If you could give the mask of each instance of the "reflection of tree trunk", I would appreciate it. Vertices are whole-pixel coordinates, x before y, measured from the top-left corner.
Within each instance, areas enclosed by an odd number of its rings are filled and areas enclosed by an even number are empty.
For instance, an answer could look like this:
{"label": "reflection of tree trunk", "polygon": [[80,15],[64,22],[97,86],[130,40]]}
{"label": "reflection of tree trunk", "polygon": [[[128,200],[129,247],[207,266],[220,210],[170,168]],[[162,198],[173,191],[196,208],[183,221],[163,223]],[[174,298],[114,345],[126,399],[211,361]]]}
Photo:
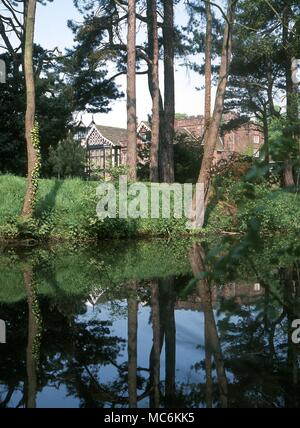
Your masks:
{"label": "reflection of tree trunk", "polygon": [[37,380],[37,354],[38,350],[36,346],[37,346],[39,331],[38,321],[36,316],[35,307],[36,304],[35,299],[35,292],[33,288],[33,273],[31,268],[28,268],[23,271],[23,278],[27,293],[28,309],[28,341],[26,355],[27,380],[26,403],[27,408],[36,408]]}
{"label": "reflection of tree trunk", "polygon": [[[198,281],[197,289],[200,296],[204,314],[205,324],[205,344],[210,354],[210,351],[214,356],[219,386],[221,407],[228,407],[228,386],[224,364],[221,347],[214,316],[212,306],[210,286],[207,280],[203,279]],[[190,261],[194,275],[194,277],[205,270],[204,261],[204,254],[201,247],[195,245],[190,254]],[[207,391],[207,396],[210,397],[212,385],[211,384],[211,369],[209,365],[205,367],[208,369],[207,378],[207,386],[211,389]],[[208,404],[211,404],[211,400]]]}
{"label": "reflection of tree trunk", "polygon": [[130,287],[130,291],[131,295],[128,299],[128,383],[129,405],[130,408],[137,408],[137,338],[138,316],[138,305],[136,293],[136,284],[132,283]]}
{"label": "reflection of tree trunk", "polygon": [[205,316],[205,360],[206,382],[206,398],[207,406],[208,408],[212,408],[213,404],[213,390],[212,371],[212,357],[210,348],[209,343],[209,335],[207,322],[207,318]]}
{"label": "reflection of tree trunk", "polygon": [[161,350],[160,341],[160,325],[159,302],[159,290],[157,282],[153,282],[151,285],[151,297],[152,317],[153,339],[153,346],[151,351],[150,360],[150,385],[151,389],[150,402],[150,408],[159,408],[160,402],[160,392],[159,388],[160,380],[160,354]]}
{"label": "reflection of tree trunk", "polygon": [[292,322],[300,317],[299,316],[297,305],[296,294],[297,287],[295,285],[293,276],[294,272],[294,265],[282,270],[282,276],[284,291],[284,297],[286,306],[288,309],[287,313],[288,325],[288,342],[287,359],[288,377],[286,385],[286,399],[285,406],[289,408],[297,407],[298,395],[297,391],[298,381],[298,364],[297,345],[292,342]]}
{"label": "reflection of tree trunk", "polygon": [[6,408],[8,405],[15,391],[15,389],[18,385],[19,384],[14,384],[12,385],[8,385],[8,390],[6,396],[2,402],[0,402],[0,408]]}
{"label": "reflection of tree trunk", "polygon": [[175,304],[176,296],[174,290],[174,279],[171,278],[160,280],[161,308],[162,306],[161,315],[162,330],[165,334],[165,362],[166,378],[165,385],[166,405],[168,407],[174,407],[175,387],[176,352],[176,336],[175,313]]}

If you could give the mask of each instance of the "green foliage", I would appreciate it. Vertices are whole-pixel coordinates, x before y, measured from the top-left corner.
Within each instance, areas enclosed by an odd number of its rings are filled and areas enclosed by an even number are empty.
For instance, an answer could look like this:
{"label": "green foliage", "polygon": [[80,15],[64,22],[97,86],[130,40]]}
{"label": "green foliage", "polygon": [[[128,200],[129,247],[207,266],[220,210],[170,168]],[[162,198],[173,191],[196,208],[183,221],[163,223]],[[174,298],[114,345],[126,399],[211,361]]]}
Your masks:
{"label": "green foliage", "polygon": [[[270,124],[269,134],[270,146],[270,152],[271,156],[274,161],[284,161],[287,157],[287,153],[289,153],[291,157],[296,158],[298,154],[299,146],[299,140],[296,136],[299,135],[299,121],[292,122],[294,121],[289,120],[285,117],[273,118]],[[295,135],[292,139],[291,135]]]}
{"label": "green foliage", "polygon": [[[22,56],[18,52],[13,59],[8,53],[1,55],[1,59],[5,59],[8,73],[7,83],[0,85],[0,114],[1,118],[0,127],[0,173],[13,173],[22,175],[26,175],[26,146],[24,138],[25,98],[25,88],[23,76],[21,72]],[[42,174],[47,173],[48,150],[50,145],[55,147],[60,139],[65,137],[69,121],[71,120],[72,106],[67,100],[66,93],[66,84],[59,79],[59,74],[56,69],[57,65],[53,58],[49,61],[49,53],[39,46],[35,46],[33,59],[36,72],[36,115],[40,128],[40,136],[43,143],[41,148],[42,166]]]}
{"label": "green foliage", "polygon": [[199,139],[196,140],[190,136],[183,134],[178,134],[175,136],[174,147],[174,163],[175,181],[181,183],[197,182],[198,177],[199,173],[199,165],[201,165],[201,161],[203,153],[203,148]]}
{"label": "green foliage", "polygon": [[300,200],[299,196],[276,188],[271,188],[267,182],[262,182],[258,184],[236,181],[229,178],[225,178],[215,182],[216,192],[216,203],[212,208],[208,217],[207,232],[221,230],[228,232],[246,233],[250,221],[254,219],[259,222],[262,233],[287,232],[298,233],[300,228],[299,222],[300,210]]}
{"label": "green foliage", "polygon": [[124,175],[128,175],[128,169],[127,165],[123,165],[113,166],[108,167],[104,170],[99,168],[92,165],[91,166],[91,170],[89,178],[93,181],[111,181],[116,182],[118,181],[120,176]]}
{"label": "green foliage", "polygon": [[56,148],[50,147],[49,152],[49,164],[51,172],[51,175],[59,177],[58,179],[69,177],[82,177],[84,176],[86,157],[86,153],[85,149],[81,146],[79,142],[74,140],[70,133],[67,138],[60,142]]}
{"label": "green foliage", "polygon": [[39,127],[38,122],[35,122],[35,126],[34,127],[31,131],[31,135],[32,143],[35,153],[36,159],[34,167],[31,175],[32,189],[30,197],[30,203],[32,210],[34,210],[36,203],[36,199],[38,188],[38,184],[40,176],[41,166],[40,142],[39,129]]}
{"label": "green foliage", "polygon": [[11,239],[35,239],[39,240],[52,239],[66,239],[76,242],[80,241],[147,236],[169,236],[179,234],[187,234],[186,219],[162,219],[110,219],[100,220],[96,214],[96,208],[98,201],[96,191],[99,182],[91,181],[87,182],[79,179],[51,180],[40,179],[35,210],[33,219],[24,221],[19,219],[19,213],[21,209],[25,187],[25,180],[21,178],[3,174],[0,178],[0,186],[6,196],[0,202],[0,238]]}
{"label": "green foliage", "polygon": [[[153,219],[99,219],[96,214],[96,206],[98,202],[96,188],[99,182],[88,182],[78,179],[54,180],[40,180],[36,204],[34,212],[34,218],[26,221],[19,219],[25,188],[25,179],[8,175],[0,176],[0,186],[5,197],[0,200],[0,237],[7,239],[67,239],[75,242],[89,240],[97,240],[132,237],[192,235],[186,226],[186,219],[165,218]],[[300,200],[298,195],[286,192],[270,185],[261,178],[253,182],[249,181],[242,181],[229,177],[214,177],[214,196],[209,207],[206,228],[202,231],[207,235],[223,232],[233,232],[243,234],[247,233],[249,222],[255,218],[260,224],[262,233],[266,234],[283,232],[299,233]],[[248,180],[252,174],[248,173]],[[199,229],[194,232],[199,234]]]}

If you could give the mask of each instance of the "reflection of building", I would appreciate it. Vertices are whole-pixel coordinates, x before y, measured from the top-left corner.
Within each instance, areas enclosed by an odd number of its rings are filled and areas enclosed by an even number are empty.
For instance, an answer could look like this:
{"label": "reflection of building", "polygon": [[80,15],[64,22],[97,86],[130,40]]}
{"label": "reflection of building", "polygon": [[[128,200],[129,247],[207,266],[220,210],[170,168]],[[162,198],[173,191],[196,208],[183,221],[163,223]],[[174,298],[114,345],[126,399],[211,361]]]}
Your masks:
{"label": "reflection of building", "polygon": [[[75,139],[80,142],[83,147],[87,149],[87,154],[88,172],[95,168],[99,170],[103,170],[114,166],[125,165],[127,156],[127,130],[123,128],[96,125],[94,119],[89,126],[85,126],[81,120],[75,127]],[[217,162],[222,159],[226,159],[231,155],[236,153],[259,157],[259,153],[264,141],[262,133],[257,129],[257,125],[252,122],[248,122],[233,130],[225,132],[219,136],[217,147],[214,154],[214,161]],[[205,129],[204,116],[199,116],[195,117],[188,117],[175,120],[175,132],[178,134],[186,135],[195,140],[201,140]],[[139,163],[144,164],[149,156],[149,150],[142,149],[149,149],[151,138],[151,124],[146,121],[142,121],[137,128],[137,140]],[[224,115],[224,121],[225,123],[234,118],[232,115]]]}
{"label": "reflection of building", "polygon": [[[260,284],[256,283],[231,283],[220,286],[215,285],[211,287],[211,295],[212,307],[217,307],[220,300],[234,300],[237,304],[242,305],[249,305],[254,302],[259,298],[264,295],[264,288]],[[202,302],[200,297],[198,293],[190,295],[185,301],[178,300],[175,307],[176,309],[197,310],[202,310]]]}

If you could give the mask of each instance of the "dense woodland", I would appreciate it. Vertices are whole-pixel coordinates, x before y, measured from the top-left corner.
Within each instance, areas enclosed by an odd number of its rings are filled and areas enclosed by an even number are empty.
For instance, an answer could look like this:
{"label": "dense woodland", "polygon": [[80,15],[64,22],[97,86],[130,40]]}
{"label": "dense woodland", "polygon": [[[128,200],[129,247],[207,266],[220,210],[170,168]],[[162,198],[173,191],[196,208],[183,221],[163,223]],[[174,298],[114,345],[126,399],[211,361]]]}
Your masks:
{"label": "dense woodland", "polygon": [[[289,0],[233,0],[212,2],[207,0],[85,0],[74,0],[74,4],[82,16],[81,22],[69,21],[68,25],[74,33],[74,44],[64,52],[55,47],[50,51],[35,43],[36,9],[39,2],[46,8],[50,0],[1,0],[0,16],[1,59],[6,64],[7,80],[0,86],[1,108],[0,141],[0,173],[27,176],[27,185],[22,210],[23,218],[30,218],[34,211],[39,179],[52,176],[60,163],[65,162],[62,175],[84,177],[84,155],[72,140],[71,132],[75,115],[79,113],[110,112],[112,101],[122,97],[127,99],[128,152],[127,157],[128,176],[134,181],[140,179],[137,164],[137,137],[136,82],[140,75],[147,75],[149,92],[152,100],[151,125],[151,143],[148,181],[173,183],[177,178],[175,172],[187,166],[192,170],[193,180],[204,184],[207,206],[215,195],[213,179],[233,173],[243,182],[245,170],[254,179],[268,183],[275,181],[279,187],[292,192],[297,191],[299,182],[299,85],[297,71],[297,60],[300,56],[300,2]],[[196,157],[188,158],[193,149],[187,144],[183,150],[175,141],[174,124],[176,114],[175,105],[175,71],[178,61],[184,66],[204,76],[205,86],[204,100],[200,99],[202,92],[195,91],[195,95],[204,105],[205,129]],[[219,168],[213,168],[213,155],[221,129],[233,129],[252,119],[264,134],[264,146],[259,159],[240,159]],[[188,17],[188,24],[184,26],[176,25],[176,12],[179,6],[183,7]],[[114,81],[122,74],[127,75],[127,88],[123,93]],[[233,120],[225,124],[223,118],[226,112],[236,112]]]}

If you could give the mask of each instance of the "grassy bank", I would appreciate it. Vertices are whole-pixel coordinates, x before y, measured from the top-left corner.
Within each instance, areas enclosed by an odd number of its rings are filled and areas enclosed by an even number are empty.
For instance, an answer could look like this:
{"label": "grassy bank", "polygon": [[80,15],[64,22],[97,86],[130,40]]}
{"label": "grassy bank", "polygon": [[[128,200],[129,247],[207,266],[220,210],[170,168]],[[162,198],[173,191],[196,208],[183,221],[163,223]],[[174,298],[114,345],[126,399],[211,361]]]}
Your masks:
{"label": "grassy bank", "polygon": [[0,180],[1,197],[0,202],[0,239],[36,239],[45,240],[49,239],[86,240],[163,236],[168,236],[178,233],[187,233],[186,226],[186,219],[117,219],[111,219],[99,220],[96,214],[96,208],[98,200],[96,194],[96,188],[99,182],[89,182],[78,179],[54,180],[40,179],[36,206],[33,220],[25,223],[21,221],[19,217],[25,192],[26,183],[24,178],[7,175],[1,175]]}
{"label": "grassy bank", "polygon": [[[123,238],[167,236],[181,235],[190,233],[186,226],[186,219],[162,219],[111,219],[99,220],[96,214],[96,206],[98,201],[96,195],[97,182],[88,182],[77,179],[55,180],[40,180],[36,206],[33,219],[24,223],[19,217],[25,192],[26,182],[24,178],[7,175],[1,175],[0,180],[1,197],[0,202],[0,239],[5,240],[35,239],[42,240],[73,240],[78,241]],[[215,193],[208,211],[208,216],[205,230],[206,234],[214,235],[223,232],[245,233],[250,220],[254,218],[258,221],[262,232],[267,234],[280,233],[300,233],[300,199],[298,195],[278,189],[273,189],[265,183],[253,185],[230,179],[223,179],[215,182]]]}

